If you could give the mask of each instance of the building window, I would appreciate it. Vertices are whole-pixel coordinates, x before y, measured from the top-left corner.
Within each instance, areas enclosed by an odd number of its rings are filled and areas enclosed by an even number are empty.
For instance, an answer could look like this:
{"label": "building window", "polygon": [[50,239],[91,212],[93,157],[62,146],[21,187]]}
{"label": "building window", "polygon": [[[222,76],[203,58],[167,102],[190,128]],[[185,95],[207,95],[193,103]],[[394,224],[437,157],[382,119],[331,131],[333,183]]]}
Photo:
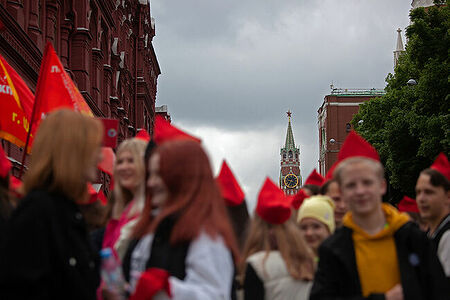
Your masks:
{"label": "building window", "polygon": [[293,158],[293,154],[292,151],[289,151],[289,159],[292,159]]}

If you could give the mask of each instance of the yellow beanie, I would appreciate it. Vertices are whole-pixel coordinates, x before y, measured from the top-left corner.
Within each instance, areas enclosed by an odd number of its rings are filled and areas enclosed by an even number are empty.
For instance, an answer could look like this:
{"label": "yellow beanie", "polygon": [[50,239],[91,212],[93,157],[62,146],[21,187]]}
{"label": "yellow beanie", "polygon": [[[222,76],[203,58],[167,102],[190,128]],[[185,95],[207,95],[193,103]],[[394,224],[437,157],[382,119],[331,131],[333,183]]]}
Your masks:
{"label": "yellow beanie", "polygon": [[302,204],[298,212],[297,222],[299,222],[304,218],[313,218],[325,224],[328,228],[331,234],[335,231],[334,210],[334,204],[331,198],[327,196],[318,195],[307,198]]}

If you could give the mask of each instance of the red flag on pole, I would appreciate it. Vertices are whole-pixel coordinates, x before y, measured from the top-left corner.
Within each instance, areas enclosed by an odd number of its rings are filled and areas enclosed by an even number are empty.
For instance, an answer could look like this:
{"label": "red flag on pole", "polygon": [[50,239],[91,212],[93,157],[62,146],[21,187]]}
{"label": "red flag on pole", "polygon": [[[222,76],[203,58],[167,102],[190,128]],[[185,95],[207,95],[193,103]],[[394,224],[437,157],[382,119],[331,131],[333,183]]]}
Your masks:
{"label": "red flag on pole", "polygon": [[[26,140],[30,122],[31,113],[34,101],[34,95],[25,83],[10,65],[6,61],[3,57],[0,56],[0,101],[1,105],[0,116],[0,137],[13,143],[20,147],[24,147]],[[29,140],[33,140],[33,134],[32,133]]]}
{"label": "red flag on pole", "polygon": [[103,118],[99,119],[103,122],[104,132],[103,145],[104,147],[108,147],[115,148],[117,145],[118,129],[119,121],[116,119],[110,119]]}
{"label": "red flag on pole", "polygon": [[49,41],[45,48],[41,65],[40,72],[36,89],[36,105],[33,126],[38,125],[44,115],[58,108],[68,108],[82,113],[88,115],[93,116],[93,114],[85,100],[72,80],[65,70],[52,45]]}

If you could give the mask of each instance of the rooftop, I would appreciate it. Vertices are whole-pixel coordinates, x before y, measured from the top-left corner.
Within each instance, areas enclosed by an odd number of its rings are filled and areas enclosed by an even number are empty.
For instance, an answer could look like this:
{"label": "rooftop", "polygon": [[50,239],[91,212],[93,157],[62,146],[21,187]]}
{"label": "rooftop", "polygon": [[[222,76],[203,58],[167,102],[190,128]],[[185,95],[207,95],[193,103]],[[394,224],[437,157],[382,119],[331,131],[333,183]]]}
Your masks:
{"label": "rooftop", "polygon": [[374,89],[376,88],[368,89],[348,89],[336,88],[332,88],[331,94],[329,95],[349,96],[382,96],[386,93],[384,89]]}

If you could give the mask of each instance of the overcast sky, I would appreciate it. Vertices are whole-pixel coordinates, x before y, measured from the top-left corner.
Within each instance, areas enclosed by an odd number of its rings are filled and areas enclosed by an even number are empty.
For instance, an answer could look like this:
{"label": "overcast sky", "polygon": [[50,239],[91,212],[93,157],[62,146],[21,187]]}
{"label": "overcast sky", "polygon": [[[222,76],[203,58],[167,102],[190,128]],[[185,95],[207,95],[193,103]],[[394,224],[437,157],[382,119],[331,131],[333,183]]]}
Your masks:
{"label": "overcast sky", "polygon": [[153,42],[162,73],[158,78],[156,106],[167,104],[174,124],[201,138],[210,156],[215,174],[219,171],[221,161],[225,158],[241,184],[246,194],[249,207],[253,210],[258,192],[266,176],[277,182],[280,169],[280,147],[284,144],[287,126],[286,110],[292,110],[292,126],[296,145],[300,147],[301,175],[305,178],[314,168],[318,168],[318,142],[317,111],[326,95],[330,93],[330,84],[340,88],[384,88],[386,75],[393,70],[393,51],[396,44],[397,28],[406,29],[411,0],[189,0],[151,0],[151,13],[156,23],[156,35]]}

